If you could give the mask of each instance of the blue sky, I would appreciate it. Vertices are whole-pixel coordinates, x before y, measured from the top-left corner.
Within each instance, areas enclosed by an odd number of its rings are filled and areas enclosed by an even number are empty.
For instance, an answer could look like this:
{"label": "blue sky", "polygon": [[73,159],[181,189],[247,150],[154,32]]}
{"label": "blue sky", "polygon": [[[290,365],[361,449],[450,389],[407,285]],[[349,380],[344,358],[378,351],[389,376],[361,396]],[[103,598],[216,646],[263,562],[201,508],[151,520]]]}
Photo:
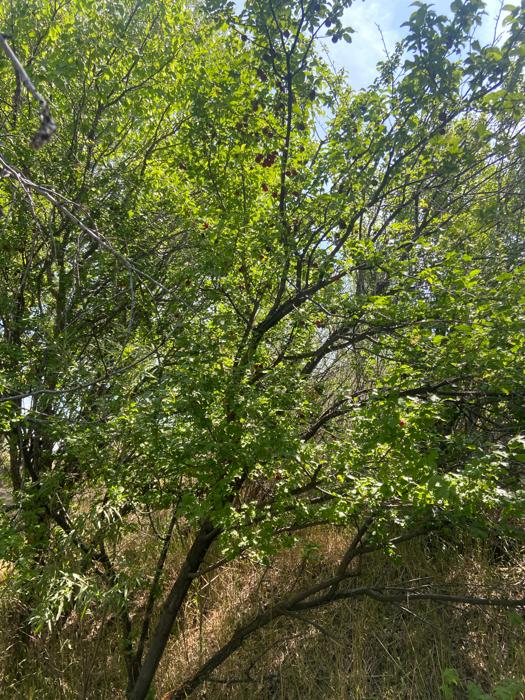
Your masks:
{"label": "blue sky", "polygon": [[[330,42],[327,46],[330,56],[336,67],[343,67],[348,71],[350,84],[357,89],[370,84],[376,75],[375,67],[378,61],[384,59],[384,50],[377,24],[381,27],[385,42],[389,51],[404,35],[407,29],[400,26],[414,10],[409,0],[355,0],[354,5],[345,12],[345,23],[355,30],[351,45],[343,42],[334,45]],[[487,15],[482,26],[478,31],[479,40],[483,43],[491,43],[494,33],[495,21],[502,3],[498,0],[485,0]],[[450,0],[433,0],[434,9],[443,14],[450,14]]]}

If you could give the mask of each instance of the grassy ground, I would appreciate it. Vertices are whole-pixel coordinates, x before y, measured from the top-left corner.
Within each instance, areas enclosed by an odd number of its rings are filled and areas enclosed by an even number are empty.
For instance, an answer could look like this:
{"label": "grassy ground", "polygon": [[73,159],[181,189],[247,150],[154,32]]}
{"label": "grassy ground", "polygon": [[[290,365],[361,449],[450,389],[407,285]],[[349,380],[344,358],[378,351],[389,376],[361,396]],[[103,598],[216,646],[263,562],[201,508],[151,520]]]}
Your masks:
{"label": "grassy ground", "polygon": [[[228,660],[194,697],[211,700],[447,700],[456,698],[509,700],[525,697],[504,682],[525,680],[525,625],[515,613],[462,606],[452,608],[429,603],[386,606],[369,599],[335,605],[304,617],[286,618],[249,639],[244,649]],[[248,562],[239,562],[212,573],[196,587],[186,606],[184,620],[174,636],[157,678],[158,695],[175,686],[228,637],[240,620],[252,610],[293,584],[304,585],[331,566],[347,540],[343,533],[327,528],[317,534],[320,547],[317,558],[306,562],[293,552],[284,553],[270,570]],[[102,625],[88,615],[70,621],[59,639],[51,635],[34,641],[15,672],[9,631],[12,611],[7,600],[3,599],[0,671],[4,676],[0,698],[60,700],[121,698],[124,680],[114,621],[110,618]],[[444,548],[436,541],[431,548],[422,544],[405,548],[396,562],[379,554],[367,560],[366,569],[358,573],[355,585],[396,583],[427,576],[437,580],[464,582],[479,591],[515,592],[525,578],[525,561],[495,561],[491,547],[474,543]],[[130,557],[134,555],[133,541],[128,543]],[[176,556],[170,566],[176,567]]]}

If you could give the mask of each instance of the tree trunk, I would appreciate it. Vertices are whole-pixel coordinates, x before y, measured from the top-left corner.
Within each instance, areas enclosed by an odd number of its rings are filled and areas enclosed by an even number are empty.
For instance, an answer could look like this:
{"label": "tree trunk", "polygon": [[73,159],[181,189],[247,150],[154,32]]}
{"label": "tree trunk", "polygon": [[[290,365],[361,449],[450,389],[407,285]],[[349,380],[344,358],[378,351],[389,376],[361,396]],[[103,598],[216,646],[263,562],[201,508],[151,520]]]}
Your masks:
{"label": "tree trunk", "polygon": [[145,700],[168,641],[179,612],[194,578],[193,574],[197,572],[211,545],[220,533],[220,529],[212,526],[211,522],[205,521],[202,525],[188,553],[180,571],[163,606],[157,625],[152,635],[148,651],[132,687],[128,689],[127,696],[128,700]]}

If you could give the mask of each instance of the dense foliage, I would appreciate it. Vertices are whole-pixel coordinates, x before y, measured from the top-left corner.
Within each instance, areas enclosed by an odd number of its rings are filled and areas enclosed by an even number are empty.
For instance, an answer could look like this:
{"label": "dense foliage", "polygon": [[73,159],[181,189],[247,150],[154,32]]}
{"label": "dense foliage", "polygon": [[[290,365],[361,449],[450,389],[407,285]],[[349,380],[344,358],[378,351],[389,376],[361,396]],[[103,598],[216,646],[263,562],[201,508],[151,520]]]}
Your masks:
{"label": "dense foliage", "polygon": [[[198,572],[240,556],[267,563],[284,547],[299,547],[312,556],[304,530],[325,523],[348,528],[350,546],[333,576],[256,613],[194,678],[169,697],[184,697],[253,632],[288,610],[307,610],[339,598],[371,595],[384,600],[431,598],[455,601],[444,586],[389,591],[351,588],[352,562],[379,548],[395,555],[396,543],[438,531],[444,541],[461,533],[518,540],[522,529],[525,401],[524,252],[525,138],[523,120],[524,9],[507,5],[504,37],[489,47],[474,39],[484,11],[481,0],[454,1],[448,18],[417,1],[406,27],[406,38],[382,64],[375,84],[358,93],[323,61],[320,39],[350,40],[342,15],[350,0],[312,2],[249,0],[240,14],[230,5],[212,1],[191,9],[182,3],[99,0],[14,2],[0,8],[1,27],[38,89],[50,99],[58,133],[48,145],[35,153],[29,144],[39,113],[8,59],[0,63],[1,106],[0,419],[11,497],[1,514],[1,558],[11,566],[7,584],[20,600],[20,629],[43,635],[75,613],[98,615],[109,606],[120,618],[129,698],[144,698]],[[157,568],[149,571],[122,555],[120,541],[161,521]],[[187,554],[173,580],[163,574],[175,530],[185,532]],[[516,605],[521,601],[482,600],[463,590],[467,601]]]}

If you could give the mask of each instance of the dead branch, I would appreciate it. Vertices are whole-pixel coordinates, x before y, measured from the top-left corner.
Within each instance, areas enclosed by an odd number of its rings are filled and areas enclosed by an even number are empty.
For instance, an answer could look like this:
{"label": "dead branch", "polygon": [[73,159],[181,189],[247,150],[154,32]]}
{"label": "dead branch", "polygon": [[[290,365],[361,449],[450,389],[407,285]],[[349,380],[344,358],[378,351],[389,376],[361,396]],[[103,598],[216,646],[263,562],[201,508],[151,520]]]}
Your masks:
{"label": "dead branch", "polygon": [[40,110],[40,119],[41,123],[39,128],[33,136],[31,140],[31,144],[34,149],[38,149],[49,142],[56,130],[56,124],[51,115],[48,101],[40,94],[32,82],[20,61],[7,41],[6,37],[0,33],[0,46],[6,55],[12,63],[16,78],[21,81],[34,99],[38,102]]}

